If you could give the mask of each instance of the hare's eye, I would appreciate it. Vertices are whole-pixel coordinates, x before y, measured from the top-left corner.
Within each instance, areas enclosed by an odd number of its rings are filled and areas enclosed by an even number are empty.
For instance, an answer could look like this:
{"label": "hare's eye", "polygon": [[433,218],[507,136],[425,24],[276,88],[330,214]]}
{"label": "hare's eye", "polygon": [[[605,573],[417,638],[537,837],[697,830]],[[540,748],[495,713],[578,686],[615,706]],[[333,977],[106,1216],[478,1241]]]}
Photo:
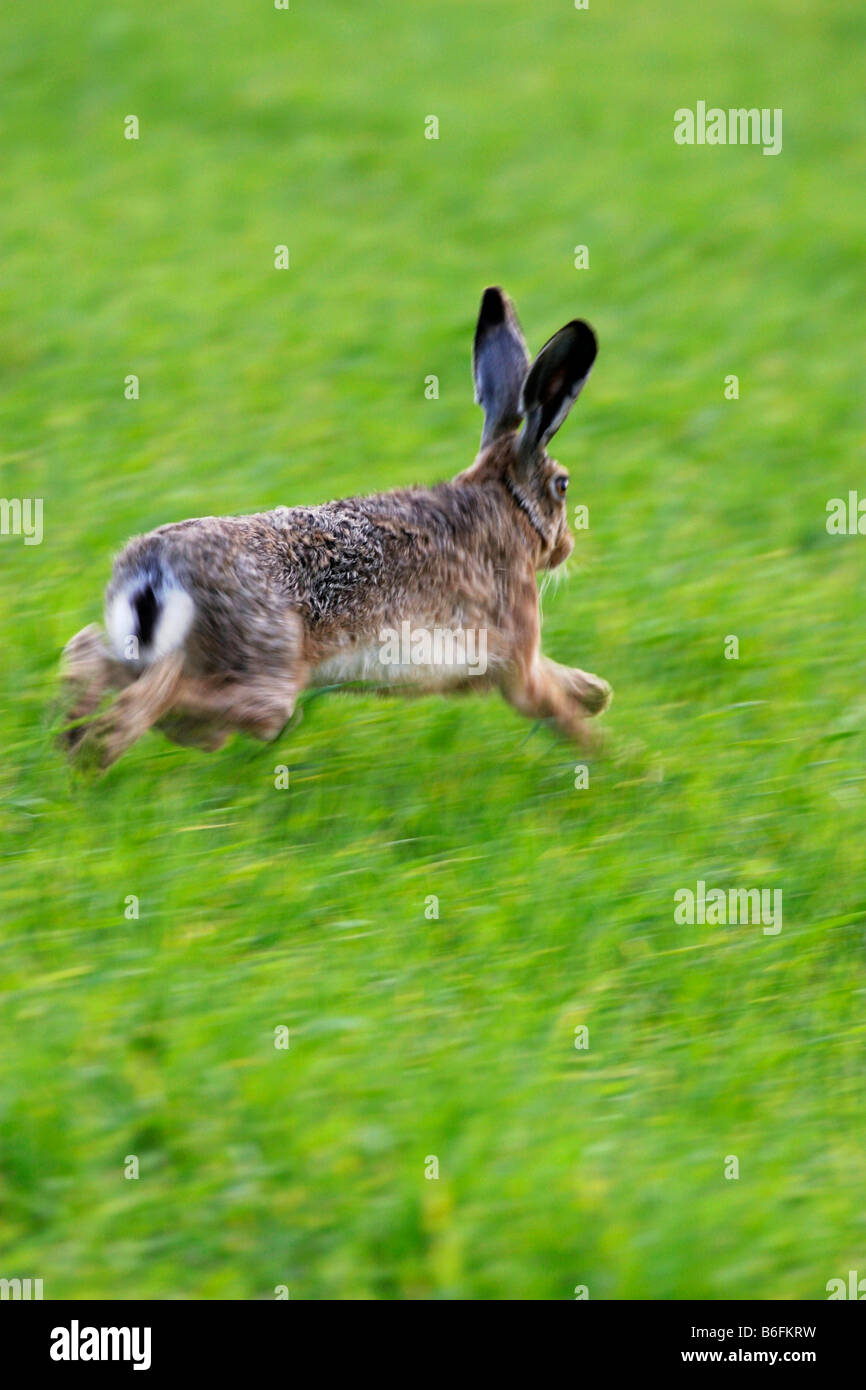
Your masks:
{"label": "hare's eye", "polygon": [[567,491],[569,479],[567,475],[561,474],[553,478],[552,487],[554,497],[559,499],[564,498]]}

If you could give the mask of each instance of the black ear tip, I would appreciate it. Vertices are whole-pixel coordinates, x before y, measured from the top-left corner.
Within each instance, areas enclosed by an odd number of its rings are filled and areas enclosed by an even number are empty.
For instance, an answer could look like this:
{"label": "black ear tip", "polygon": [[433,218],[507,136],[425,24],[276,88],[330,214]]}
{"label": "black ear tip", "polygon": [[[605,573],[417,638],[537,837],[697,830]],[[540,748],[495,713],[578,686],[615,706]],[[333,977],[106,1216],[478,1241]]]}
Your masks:
{"label": "black ear tip", "polygon": [[598,344],[596,336],[593,330],[589,324],[582,320],[575,320],[570,324],[575,336],[575,343],[596,353],[598,349]]}
{"label": "black ear tip", "polygon": [[583,364],[585,370],[589,370],[595,360],[598,350],[598,344],[596,336],[590,325],[582,320],[573,320],[566,327],[570,332],[571,339],[570,348],[571,352],[576,359]]}
{"label": "black ear tip", "polygon": [[500,287],[492,286],[485,289],[482,298],[478,323],[478,329],[488,329],[496,326],[504,322],[507,316],[506,299],[504,293]]}

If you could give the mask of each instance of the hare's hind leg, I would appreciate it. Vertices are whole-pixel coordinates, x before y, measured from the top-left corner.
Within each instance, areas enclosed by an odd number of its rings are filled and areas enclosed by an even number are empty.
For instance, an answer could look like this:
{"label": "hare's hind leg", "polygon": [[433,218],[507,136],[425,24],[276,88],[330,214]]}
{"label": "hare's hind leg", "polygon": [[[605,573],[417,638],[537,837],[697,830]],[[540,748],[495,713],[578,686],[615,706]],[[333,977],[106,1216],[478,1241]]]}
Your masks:
{"label": "hare's hind leg", "polygon": [[307,682],[309,666],[304,653],[304,630],[299,615],[289,610],[273,621],[268,611],[264,634],[259,630],[246,653],[248,672],[222,675],[217,672],[183,678],[165,731],[174,738],[179,728],[184,736],[196,731],[206,736],[224,738],[229,730],[237,729],[268,742],[279,735],[294,713],[296,698]]}
{"label": "hare's hind leg", "polygon": [[198,748],[208,751],[218,751],[227,740],[228,731],[210,719],[171,712],[153,725],[171,741],[181,746]]}
{"label": "hare's hind leg", "polygon": [[95,713],[108,690],[126,688],[135,678],[136,672],[112,656],[105,643],[102,631],[97,625],[91,624],[75,635],[65,647],[61,660],[61,671],[65,709],[64,726],[59,736],[61,744],[67,752],[73,752],[88,730],[86,720]]}
{"label": "hare's hind leg", "polygon": [[305,683],[302,672],[288,667],[284,673],[272,673],[224,682],[202,678],[183,679],[170,720],[166,722],[165,732],[179,742],[200,742],[199,737],[176,737],[179,727],[182,733],[198,730],[204,737],[218,738],[220,742],[210,744],[201,742],[200,746],[220,746],[229,729],[238,729],[264,741],[271,741],[279,735],[293,714],[297,696]]}
{"label": "hare's hind leg", "polygon": [[107,710],[88,725],[76,750],[84,760],[92,759],[103,769],[109,767],[145,732],[170,710],[176,701],[184,659],[183,651],[178,649],[157,660],[117,697]]}

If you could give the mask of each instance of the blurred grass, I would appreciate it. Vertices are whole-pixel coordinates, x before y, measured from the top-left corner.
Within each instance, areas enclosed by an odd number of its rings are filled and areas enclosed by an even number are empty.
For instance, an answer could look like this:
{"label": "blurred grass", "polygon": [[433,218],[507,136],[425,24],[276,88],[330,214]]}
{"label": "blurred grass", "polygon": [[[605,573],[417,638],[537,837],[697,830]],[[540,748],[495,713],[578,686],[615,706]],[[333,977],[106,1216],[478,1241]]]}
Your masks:
{"label": "blurred grass", "polygon": [[[2,585],[0,1275],[44,1277],[47,1297],[271,1297],[281,1283],[296,1297],[567,1297],[582,1283],[593,1297],[822,1298],[827,1280],[866,1263],[864,1136],[864,540],[826,536],[825,501],[862,484],[861,16],[846,4],[622,5],[576,12],[567,4],[296,1],[287,15],[261,5],[181,0],[158,14],[139,0],[122,7],[5,8],[0,15],[0,493],[45,498],[45,543],[0,542]],[[276,748],[239,740],[209,758],[148,737],[100,784],[73,783],[49,743],[57,654],[72,632],[97,617],[112,554],[128,535],[185,515],[254,509],[451,476],[471,460],[479,429],[467,358],[480,288],[494,280],[514,294],[533,348],[571,314],[587,316],[602,341],[597,371],[557,448],[591,517],[565,581],[544,593],[546,650],[612,680],[611,754],[575,792],[573,752],[494,701],[396,703],[324,697]],[[674,146],[673,110],[696,102],[784,108],[784,153]],[[784,931],[673,925],[673,892],[696,881],[783,888]],[[276,244],[290,246],[291,270],[272,269]],[[291,790],[274,790],[273,768],[291,766]],[[725,635],[740,636],[740,661],[723,660]],[[575,244],[590,246],[590,270],[572,268]],[[140,1157],[140,1181],[123,1180],[125,1155]],[[723,399],[726,374],[740,376],[740,401]],[[141,400],[124,400],[123,380],[140,375]],[[121,137],[129,113],[142,122],[138,143]],[[422,138],[427,114],[440,117],[439,142]],[[726,1154],[740,1158],[740,1180],[723,1180]],[[574,1051],[574,1027],[586,1023],[591,1049]],[[140,920],[123,918],[127,894],[140,897]],[[272,1045],[279,1024],[292,1030],[287,1053]],[[428,374],[440,377],[440,400],[423,397]]]}

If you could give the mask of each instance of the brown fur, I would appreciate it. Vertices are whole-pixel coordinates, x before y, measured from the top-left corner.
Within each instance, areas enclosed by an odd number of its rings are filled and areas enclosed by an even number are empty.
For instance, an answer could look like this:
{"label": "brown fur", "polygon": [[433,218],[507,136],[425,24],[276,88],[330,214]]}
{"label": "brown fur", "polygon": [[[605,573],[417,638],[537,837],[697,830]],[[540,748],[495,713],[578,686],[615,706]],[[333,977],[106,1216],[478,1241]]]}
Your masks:
{"label": "brown fur", "polygon": [[[69,752],[108,766],[153,724],[175,741],[215,749],[234,728],[268,740],[277,736],[292,715],[297,695],[307,685],[327,682],[327,667],[375,647],[384,628],[398,629],[405,619],[428,627],[487,630],[487,675],[462,681],[430,670],[416,689],[496,687],[524,715],[551,720],[564,734],[584,745],[589,741],[586,720],[608,705],[611,689],[598,676],[549,661],[541,655],[536,570],[559,566],[572,550],[565,500],[554,492],[554,478],[566,476],[541,446],[528,452],[510,419],[469,468],[449,483],[333,502],[317,507],[280,508],[257,515],[198,519],[165,526],[130,542],[118,558],[106,596],[107,606],[146,576],[166,576],[192,600],[193,618],[181,646],[150,661],[122,659],[107,647],[98,628],[86,628],[70,641],[63,656],[70,701],[65,742]],[[107,690],[121,691],[106,712],[96,713]]]}

